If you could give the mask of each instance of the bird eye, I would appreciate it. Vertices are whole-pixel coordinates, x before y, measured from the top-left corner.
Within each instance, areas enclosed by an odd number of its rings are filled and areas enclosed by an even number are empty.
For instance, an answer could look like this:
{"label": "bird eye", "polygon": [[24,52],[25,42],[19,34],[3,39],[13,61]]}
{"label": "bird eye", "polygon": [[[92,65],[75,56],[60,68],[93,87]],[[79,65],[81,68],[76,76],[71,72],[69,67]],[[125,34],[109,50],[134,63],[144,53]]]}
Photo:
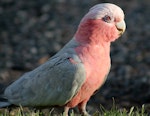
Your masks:
{"label": "bird eye", "polygon": [[111,17],[107,15],[102,18],[105,22],[110,23],[111,21]]}

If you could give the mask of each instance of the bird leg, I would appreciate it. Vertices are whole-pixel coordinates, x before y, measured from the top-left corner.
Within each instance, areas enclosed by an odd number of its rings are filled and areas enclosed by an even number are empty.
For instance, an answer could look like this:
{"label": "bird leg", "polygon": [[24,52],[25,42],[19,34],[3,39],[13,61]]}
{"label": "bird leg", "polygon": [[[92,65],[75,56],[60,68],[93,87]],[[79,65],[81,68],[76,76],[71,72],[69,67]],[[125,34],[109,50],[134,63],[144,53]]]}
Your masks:
{"label": "bird leg", "polygon": [[78,108],[80,112],[83,116],[90,116],[90,115],[86,110],[87,101],[83,101],[85,102],[80,102],[82,103],[78,104]]}
{"label": "bird leg", "polygon": [[68,106],[65,106],[63,114],[63,116],[68,116],[69,108]]}

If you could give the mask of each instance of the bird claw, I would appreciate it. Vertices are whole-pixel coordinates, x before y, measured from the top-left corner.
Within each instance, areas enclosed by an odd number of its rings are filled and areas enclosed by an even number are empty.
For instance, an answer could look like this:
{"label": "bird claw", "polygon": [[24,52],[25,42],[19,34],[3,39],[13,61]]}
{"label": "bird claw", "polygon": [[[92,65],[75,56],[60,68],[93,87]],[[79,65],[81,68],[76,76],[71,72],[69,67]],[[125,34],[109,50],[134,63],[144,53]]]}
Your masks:
{"label": "bird claw", "polygon": [[83,111],[81,112],[82,116],[93,116],[91,115],[90,115],[87,111]]}

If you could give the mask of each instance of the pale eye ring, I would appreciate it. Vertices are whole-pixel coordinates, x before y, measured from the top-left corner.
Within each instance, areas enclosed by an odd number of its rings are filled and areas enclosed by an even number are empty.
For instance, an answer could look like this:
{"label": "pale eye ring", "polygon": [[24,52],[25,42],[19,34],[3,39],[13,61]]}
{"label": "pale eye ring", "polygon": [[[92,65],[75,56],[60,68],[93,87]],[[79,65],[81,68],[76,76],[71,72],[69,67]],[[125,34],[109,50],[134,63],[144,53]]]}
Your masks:
{"label": "pale eye ring", "polygon": [[104,21],[108,23],[110,23],[112,19],[111,18],[110,16],[106,15],[102,18],[103,20]]}

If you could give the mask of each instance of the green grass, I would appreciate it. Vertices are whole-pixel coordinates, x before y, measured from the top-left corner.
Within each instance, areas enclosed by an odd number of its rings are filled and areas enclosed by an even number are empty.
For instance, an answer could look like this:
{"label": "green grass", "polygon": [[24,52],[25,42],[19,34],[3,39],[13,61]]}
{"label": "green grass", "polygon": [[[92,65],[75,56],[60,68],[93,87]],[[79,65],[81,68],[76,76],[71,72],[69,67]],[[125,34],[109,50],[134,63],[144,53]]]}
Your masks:
{"label": "green grass", "polygon": [[126,109],[116,109],[118,108],[114,106],[110,109],[112,110],[106,110],[106,109],[102,107],[100,108],[101,110],[101,114],[100,112],[96,113],[98,114],[93,116],[148,116],[148,115],[145,111],[144,104],[141,109],[133,107],[132,106],[128,112]]}
{"label": "green grass", "polygon": [[[115,107],[114,105],[110,110],[106,110],[103,106],[101,106],[99,111],[97,111],[93,114],[91,115],[94,116],[148,116],[148,115],[145,111],[145,109],[144,104],[141,108],[141,109],[133,107],[132,106],[128,112],[126,109],[120,110],[122,109],[117,109],[116,105]],[[33,110],[26,110],[28,111],[24,110],[21,106],[19,109],[18,107],[15,111],[13,108],[13,112],[11,111],[6,110],[8,109],[4,109],[2,113],[2,111],[0,111],[0,116],[54,116],[52,115],[51,115],[53,111],[54,110],[52,110],[45,114],[45,113],[38,110],[36,112]],[[72,111],[70,114],[70,116],[79,116],[81,115],[77,115]],[[63,116],[63,114],[58,115],[61,116]]]}

